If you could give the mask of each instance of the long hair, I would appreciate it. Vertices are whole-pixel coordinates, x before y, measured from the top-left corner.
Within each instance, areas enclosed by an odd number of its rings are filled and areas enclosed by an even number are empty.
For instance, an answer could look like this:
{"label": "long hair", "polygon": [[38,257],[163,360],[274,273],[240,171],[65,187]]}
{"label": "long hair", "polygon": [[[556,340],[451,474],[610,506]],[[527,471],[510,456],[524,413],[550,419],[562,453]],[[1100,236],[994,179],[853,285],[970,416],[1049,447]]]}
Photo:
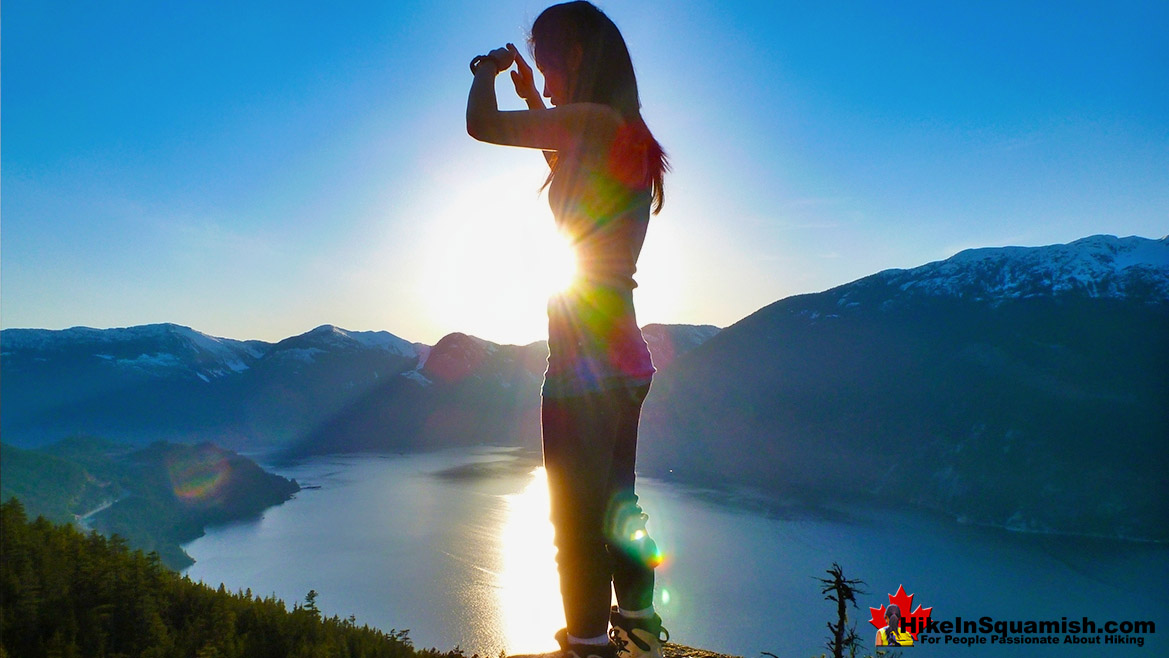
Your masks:
{"label": "long hair", "polygon": [[[646,152],[646,182],[651,186],[653,214],[659,213],[664,202],[663,179],[669,168],[666,154],[643,121],[635,73],[625,41],[615,24],[599,9],[586,0],[578,0],[548,7],[537,18],[530,29],[529,44],[544,62],[572,76],[569,102],[591,102],[605,104],[615,109],[636,132],[641,132],[648,141]],[[568,71],[567,60],[575,45],[581,49],[581,62],[574,72]],[[555,175],[555,166],[548,181]]]}

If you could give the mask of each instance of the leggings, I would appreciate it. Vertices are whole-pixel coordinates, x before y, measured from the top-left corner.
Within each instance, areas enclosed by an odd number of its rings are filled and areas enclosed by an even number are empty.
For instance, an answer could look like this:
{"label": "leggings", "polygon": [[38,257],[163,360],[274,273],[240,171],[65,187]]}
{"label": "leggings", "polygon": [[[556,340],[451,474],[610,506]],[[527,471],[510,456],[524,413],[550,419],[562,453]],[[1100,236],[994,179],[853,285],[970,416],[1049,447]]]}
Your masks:
{"label": "leggings", "polygon": [[654,579],[653,569],[660,560],[656,546],[644,531],[646,518],[634,493],[634,471],[638,425],[642,403],[649,389],[648,385],[629,388],[618,388],[563,398],[543,397],[541,411],[544,462],[548,478],[560,583],[568,633],[577,637],[595,637],[607,633],[612,592],[623,609],[640,610],[652,606]]}

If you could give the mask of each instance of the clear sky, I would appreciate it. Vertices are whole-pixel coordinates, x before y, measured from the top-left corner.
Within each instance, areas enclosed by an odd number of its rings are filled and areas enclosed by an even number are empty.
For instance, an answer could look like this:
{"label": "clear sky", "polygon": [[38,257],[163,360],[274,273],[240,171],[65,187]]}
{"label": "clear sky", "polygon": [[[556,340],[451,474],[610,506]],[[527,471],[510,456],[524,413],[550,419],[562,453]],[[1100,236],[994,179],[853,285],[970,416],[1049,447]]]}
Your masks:
{"label": "clear sky", "polygon": [[[384,330],[430,344],[451,330],[501,342],[524,343],[544,337],[545,241],[552,232],[538,153],[475,143],[463,128],[470,58],[509,41],[518,42],[545,3],[532,1],[76,3],[11,0],[3,5],[0,134],[0,323],[5,327],[111,327],[174,321],[220,337],[278,340],[329,322],[351,330]],[[673,159],[664,212],[653,220],[640,267],[637,301],[640,322],[730,324],[774,300],[825,289],[883,269],[921,265],[973,246],[1052,244],[1100,233],[1162,237],[1169,225],[1169,2],[681,2],[598,2],[623,30],[637,69],[646,119]],[[509,79],[499,77],[501,107],[519,109]]]}

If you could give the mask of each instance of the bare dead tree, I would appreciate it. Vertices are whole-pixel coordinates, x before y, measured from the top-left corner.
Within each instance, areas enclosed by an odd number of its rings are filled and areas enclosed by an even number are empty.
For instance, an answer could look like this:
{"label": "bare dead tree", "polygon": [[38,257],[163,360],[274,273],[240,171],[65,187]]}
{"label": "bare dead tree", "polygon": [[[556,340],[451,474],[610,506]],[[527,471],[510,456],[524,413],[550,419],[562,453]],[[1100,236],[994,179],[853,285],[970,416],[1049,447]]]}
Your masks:
{"label": "bare dead tree", "polygon": [[857,634],[855,622],[850,628],[848,621],[847,607],[850,603],[857,609],[856,596],[869,593],[859,587],[865,582],[857,579],[845,579],[841,565],[834,562],[831,569],[825,571],[831,578],[819,578],[825,599],[837,602],[837,622],[826,624],[831,633],[826,645],[834,658],[844,658],[846,649],[850,658],[854,658],[863,644]]}

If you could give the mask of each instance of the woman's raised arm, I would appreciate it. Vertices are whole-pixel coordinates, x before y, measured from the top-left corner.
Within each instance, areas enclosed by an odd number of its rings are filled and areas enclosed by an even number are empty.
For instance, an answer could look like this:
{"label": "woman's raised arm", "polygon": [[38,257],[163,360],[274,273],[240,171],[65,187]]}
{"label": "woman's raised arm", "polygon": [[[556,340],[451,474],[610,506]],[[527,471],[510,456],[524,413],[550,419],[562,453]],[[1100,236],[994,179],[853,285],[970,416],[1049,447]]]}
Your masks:
{"label": "woman's raised arm", "polygon": [[604,104],[590,103],[576,103],[545,109],[537,96],[535,104],[530,97],[524,97],[531,109],[518,111],[499,111],[495,91],[495,76],[503,69],[509,68],[516,54],[513,47],[493,50],[488,56],[479,58],[468,99],[466,118],[468,133],[476,139],[495,144],[542,149],[548,151],[577,150],[610,144],[622,118],[614,109]]}
{"label": "woman's raised arm", "polygon": [[[530,110],[541,110],[546,109],[542,96],[536,88],[532,69],[514,44],[508,43],[506,47],[513,57],[516,69],[510,73],[517,95],[524,100]],[[554,165],[556,155],[555,151],[545,150],[541,152],[550,168]]]}

